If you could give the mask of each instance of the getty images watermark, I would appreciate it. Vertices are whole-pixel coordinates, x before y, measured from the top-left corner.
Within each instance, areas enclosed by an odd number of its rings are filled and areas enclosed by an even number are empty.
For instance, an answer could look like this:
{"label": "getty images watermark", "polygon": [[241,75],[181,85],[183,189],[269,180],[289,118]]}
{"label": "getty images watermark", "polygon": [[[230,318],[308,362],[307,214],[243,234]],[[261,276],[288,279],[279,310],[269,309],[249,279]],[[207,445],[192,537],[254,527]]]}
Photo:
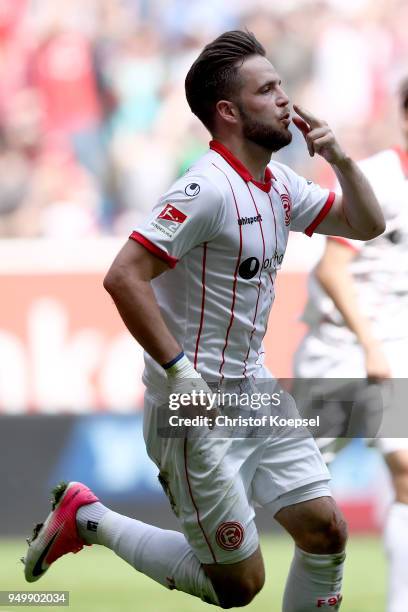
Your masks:
{"label": "getty images watermark", "polygon": [[315,418],[290,418],[280,417],[276,415],[263,415],[259,417],[253,416],[245,417],[241,416],[235,417],[230,417],[226,415],[218,415],[214,417],[198,415],[194,417],[182,417],[174,415],[169,417],[169,425],[172,427],[206,427],[211,428],[215,426],[228,428],[233,427],[282,427],[286,428],[290,427],[295,429],[303,427],[319,427],[320,423],[319,415]]}
{"label": "getty images watermark", "polygon": [[215,392],[207,392],[203,390],[194,390],[183,393],[173,393],[169,395],[169,401],[168,406],[170,410],[177,410],[182,407],[191,406],[200,407],[207,410],[211,410],[218,406],[250,407],[253,410],[258,410],[263,407],[270,406],[280,406],[282,402],[282,398],[283,390],[271,394],[256,392],[224,392],[219,390]]}
{"label": "getty images watermark", "polygon": [[162,437],[177,437],[210,435],[214,437],[261,437],[265,436],[329,438],[333,439],[362,437],[374,440],[378,438],[408,438],[408,411],[405,406],[408,395],[408,379],[396,379],[380,382],[369,379],[253,379],[249,378],[207,383],[211,392],[193,389],[189,384],[178,393],[170,393],[157,408],[157,419],[158,435]]}
{"label": "getty images watermark", "polygon": [[220,436],[249,437],[270,435],[279,430],[284,430],[288,433],[296,430],[308,432],[308,428],[318,428],[320,424],[320,416],[303,417],[297,412],[292,397],[282,389],[272,392],[255,392],[251,389],[245,391],[228,392],[219,390],[212,392],[201,390],[194,390],[183,393],[170,393],[166,405],[159,408],[159,434],[163,437],[183,437],[188,428],[190,435],[199,435],[210,429],[215,437]]}

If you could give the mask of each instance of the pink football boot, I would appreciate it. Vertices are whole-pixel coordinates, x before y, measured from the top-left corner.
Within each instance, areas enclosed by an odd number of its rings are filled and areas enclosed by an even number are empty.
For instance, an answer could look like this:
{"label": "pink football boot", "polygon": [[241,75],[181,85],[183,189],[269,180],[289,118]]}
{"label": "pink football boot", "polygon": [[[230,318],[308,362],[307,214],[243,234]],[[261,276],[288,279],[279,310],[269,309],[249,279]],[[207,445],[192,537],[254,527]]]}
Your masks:
{"label": "pink football boot", "polygon": [[52,510],[44,522],[36,525],[31,538],[27,540],[29,546],[26,557],[22,559],[24,566],[25,577],[28,582],[33,582],[42,577],[54,561],[66,554],[71,552],[76,553],[80,551],[86,543],[79,536],[76,524],[76,515],[78,508],[84,505],[99,501],[90,489],[80,482],[72,482],[68,483],[62,482],[53,491]]}

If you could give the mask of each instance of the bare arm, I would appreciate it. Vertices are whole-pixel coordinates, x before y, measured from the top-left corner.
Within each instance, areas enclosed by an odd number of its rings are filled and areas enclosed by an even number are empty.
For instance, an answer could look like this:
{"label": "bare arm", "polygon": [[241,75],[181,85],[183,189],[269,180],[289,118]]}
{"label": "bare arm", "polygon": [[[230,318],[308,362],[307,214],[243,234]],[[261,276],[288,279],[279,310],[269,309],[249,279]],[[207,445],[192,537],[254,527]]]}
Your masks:
{"label": "bare arm", "polygon": [[144,349],[160,364],[166,363],[173,359],[182,349],[167,328],[162,316],[150,283],[152,279],[158,276],[168,269],[168,265],[150,253],[142,246],[133,240],[128,240],[113,262],[104,280],[104,286],[113,299],[121,317],[129,331]]}
{"label": "bare arm", "polygon": [[[121,317],[129,331],[138,342],[160,365],[167,364],[178,356],[177,362],[165,370],[173,395],[204,391],[205,395],[204,400],[200,399],[198,406],[182,406],[180,411],[183,416],[209,415],[207,411],[212,408],[215,415],[217,410],[213,403],[207,406],[207,398],[213,393],[182,351],[182,349],[169,330],[163,319],[151,285],[151,280],[168,270],[168,265],[135,241],[129,240],[120,251],[111,266],[104,280],[104,286],[113,299]],[[207,426],[212,429],[214,422],[210,421]]]}
{"label": "bare arm", "polygon": [[342,196],[337,196],[330,211],[318,227],[317,232],[322,234],[335,235],[362,240],[370,240],[383,233],[385,229],[385,220],[377,199],[369,182],[355,162],[344,153],[338,143],[333,133],[326,122],[316,118],[304,109],[294,106],[295,110],[301,116],[293,118],[293,122],[303,134],[311,156],[318,152],[333,167],[342,189]]}
{"label": "bare arm", "polygon": [[382,379],[390,377],[391,373],[379,342],[372,333],[371,325],[367,318],[362,314],[356,298],[356,290],[353,278],[347,266],[354,257],[354,251],[347,246],[333,240],[328,240],[324,254],[316,269],[316,277],[327,294],[333,301],[349,329],[354,332],[364,352],[367,374],[368,378]]}

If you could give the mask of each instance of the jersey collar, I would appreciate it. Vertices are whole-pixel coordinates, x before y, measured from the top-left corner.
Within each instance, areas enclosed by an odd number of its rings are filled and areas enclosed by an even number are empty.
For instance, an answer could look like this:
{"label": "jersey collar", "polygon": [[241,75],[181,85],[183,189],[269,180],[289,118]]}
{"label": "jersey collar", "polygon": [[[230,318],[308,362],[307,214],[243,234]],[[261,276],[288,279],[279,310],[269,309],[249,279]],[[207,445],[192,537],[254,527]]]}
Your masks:
{"label": "jersey collar", "polygon": [[401,166],[403,170],[405,177],[408,177],[408,153],[405,149],[404,151],[400,146],[396,146],[392,148],[398,155],[400,160]]}
{"label": "jersey collar", "polygon": [[234,156],[222,143],[216,140],[212,140],[210,143],[210,148],[220,154],[241,177],[241,178],[247,182],[251,182],[264,191],[269,193],[274,177],[268,165],[265,171],[264,182],[256,181],[252,176],[248,170],[239,159]]}

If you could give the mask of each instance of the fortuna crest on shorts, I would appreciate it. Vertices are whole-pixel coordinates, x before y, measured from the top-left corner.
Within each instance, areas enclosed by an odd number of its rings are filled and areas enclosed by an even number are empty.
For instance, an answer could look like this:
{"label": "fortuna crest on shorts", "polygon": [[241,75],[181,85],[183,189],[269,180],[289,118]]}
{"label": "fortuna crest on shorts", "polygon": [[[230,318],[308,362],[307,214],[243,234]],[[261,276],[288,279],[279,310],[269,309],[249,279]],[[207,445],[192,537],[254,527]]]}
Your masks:
{"label": "fortuna crest on shorts", "polygon": [[217,530],[216,535],[216,541],[218,545],[225,550],[233,550],[238,549],[241,545],[243,541],[244,537],[244,527],[238,522],[225,522],[220,524]]}
{"label": "fortuna crest on shorts", "polygon": [[280,194],[281,201],[285,212],[285,226],[289,226],[291,222],[291,215],[292,203],[289,194],[285,193],[286,194]]}

